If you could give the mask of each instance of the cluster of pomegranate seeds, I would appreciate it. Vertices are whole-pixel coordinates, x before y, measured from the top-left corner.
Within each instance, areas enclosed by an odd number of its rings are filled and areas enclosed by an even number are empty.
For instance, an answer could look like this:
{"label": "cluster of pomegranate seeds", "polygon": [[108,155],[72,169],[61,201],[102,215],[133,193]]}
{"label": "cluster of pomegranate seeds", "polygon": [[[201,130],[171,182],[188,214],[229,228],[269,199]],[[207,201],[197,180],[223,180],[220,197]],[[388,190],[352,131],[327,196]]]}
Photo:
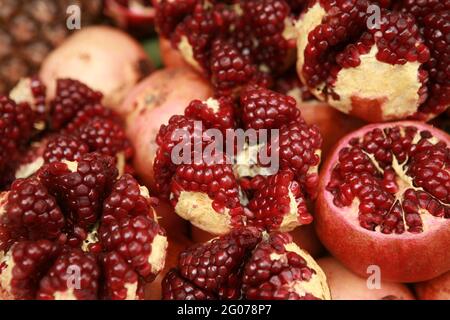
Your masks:
{"label": "cluster of pomegranate seeds", "polygon": [[55,130],[61,129],[66,124],[86,105],[100,103],[103,96],[100,92],[95,91],[91,89],[84,84],[76,80],[66,79],[58,79],[57,81],[55,98],[52,100],[50,112],[51,122],[51,127]]}
{"label": "cluster of pomegranate seeds", "polygon": [[162,298],[167,300],[248,299],[330,299],[330,295],[323,272],[310,256],[293,243],[290,235],[281,233],[263,234],[254,228],[235,229],[228,234],[206,243],[196,245],[184,251],[180,254],[177,268],[170,271],[165,277],[162,283]]}
{"label": "cluster of pomegranate seeds", "polygon": [[[66,248],[64,253],[60,254],[46,274],[40,281],[39,289],[37,293],[36,298],[40,300],[58,300],[62,299],[91,300],[96,299],[98,292],[98,285],[100,274],[100,270],[95,255],[83,252],[80,248]],[[80,279],[74,279],[75,272],[79,274]]]}
{"label": "cluster of pomegranate seeds", "polygon": [[363,228],[385,234],[422,233],[427,228],[424,214],[429,214],[438,218],[450,219],[450,178],[448,173],[450,149],[446,143],[424,129],[420,130],[413,126],[404,126],[400,125],[387,126],[383,129],[377,128],[367,132],[362,137],[356,137],[349,141],[349,145],[340,151],[338,161],[333,170],[326,188],[333,196],[335,205],[341,208],[356,205],[359,223]]}
{"label": "cluster of pomegranate seeds", "polygon": [[[310,223],[312,219],[305,205],[307,197],[313,198],[317,195],[318,181],[318,170],[322,138],[317,127],[306,124],[301,115],[294,98],[252,84],[242,89],[240,99],[234,102],[228,97],[191,102],[185,111],[185,116],[173,116],[168,124],[161,127],[156,139],[158,148],[154,162],[154,172],[158,191],[170,200],[177,214],[203,230],[215,234],[224,234],[235,228],[245,225],[253,225],[270,230],[291,230],[300,225]],[[249,129],[259,141],[249,141],[239,136]],[[219,137],[208,129],[219,129],[224,136]],[[264,180],[259,184],[250,182],[252,178],[260,175],[257,180]],[[263,137],[264,129],[268,133],[265,142]],[[267,156],[273,161],[268,163]]]}
{"label": "cluster of pomegranate seeds", "polygon": [[210,78],[218,93],[225,95],[235,94],[243,85],[250,83],[257,83],[261,85],[271,83],[268,78],[285,70],[294,63],[293,54],[295,50],[294,35],[290,32],[293,28],[293,21],[294,17],[304,5],[303,1],[267,0],[237,1],[175,0],[162,0],[155,3],[157,28],[162,36],[170,39],[174,48],[178,49],[187,61]]}
{"label": "cluster of pomegranate seeds", "polygon": [[32,240],[41,239],[47,239],[54,240],[61,234],[61,230],[65,223],[65,219],[55,199],[48,191],[41,181],[35,178],[29,178],[15,180],[12,185],[10,190],[2,194],[3,200],[1,205],[5,212],[0,215],[0,225],[7,231],[9,236],[5,243],[0,238],[0,251],[7,251],[12,243],[23,238]]}
{"label": "cluster of pomegranate seeds", "polygon": [[195,100],[190,103],[185,110],[185,116],[192,119],[202,121],[205,126],[209,128],[218,129],[225,133],[227,129],[232,129],[235,125],[235,105],[233,100],[228,97],[221,97],[217,99],[210,99],[205,102],[199,100]]}
{"label": "cluster of pomegranate seeds", "polygon": [[312,222],[312,218],[307,209],[304,196],[298,182],[294,180],[294,174],[289,171],[276,174],[267,178],[262,176],[257,176],[251,180],[250,187],[254,195],[247,206],[254,216],[248,218],[250,224],[270,231],[290,228],[290,223],[297,223],[297,220],[301,220],[301,224],[308,224]]}
{"label": "cluster of pomegranate seeds", "polygon": [[4,140],[0,140],[0,187],[6,187],[16,178],[24,178],[35,174],[43,164],[62,160],[75,161],[88,152],[96,152],[114,157],[120,173],[125,172],[130,172],[128,163],[132,160],[134,152],[122,126],[119,117],[112,111],[101,104],[102,94],[91,89],[79,81],[68,79],[57,79],[57,87],[54,98],[47,103],[45,93],[45,87],[39,79],[35,77],[22,79],[10,94],[11,99],[4,97],[0,97],[0,111],[2,119],[0,123],[0,130]]}
{"label": "cluster of pomegranate seeds", "polygon": [[262,90],[258,87],[247,87],[242,93],[240,99],[240,103],[243,108],[242,113],[242,121],[246,129],[267,129],[278,128],[290,122],[302,122],[300,111],[297,107],[296,100],[292,97],[268,90]]}
{"label": "cluster of pomegranate seeds", "polygon": [[[2,253],[0,276],[0,298],[8,299],[134,299],[143,297],[143,285],[154,278],[164,265],[167,242],[164,230],[157,224],[153,206],[155,202],[133,177],[127,174],[116,181],[117,170],[111,157],[88,152],[77,161],[54,162],[44,165],[38,176],[14,181],[10,192],[2,194],[1,203],[0,246]],[[28,262],[25,271],[20,271],[22,260]],[[26,288],[26,293],[20,292]]]}
{"label": "cluster of pomegranate seeds", "polygon": [[158,202],[130,174],[122,174],[133,154],[133,150],[118,117],[101,104],[102,95],[77,81],[68,79],[58,80],[55,96],[47,105],[45,97],[45,89],[37,77],[22,80],[11,93],[11,98],[0,97],[0,132],[5,139],[0,141],[0,171],[2,191],[0,195],[0,299],[142,299],[144,285],[153,279],[164,266],[167,241],[165,233],[157,223],[153,206]]}
{"label": "cluster of pomegranate seeds", "polygon": [[426,67],[429,73],[430,80],[429,91],[429,98],[419,110],[420,112],[425,114],[432,113],[438,114],[444,112],[450,104],[450,72],[449,68],[450,62],[450,41],[449,37],[450,31],[450,1],[446,1],[447,7],[447,11],[434,12],[426,16],[423,20],[423,32],[426,44],[431,49],[431,59],[427,62]]}
{"label": "cluster of pomegranate seeds", "polygon": [[77,161],[81,159],[81,156],[89,152],[89,147],[82,141],[74,137],[65,135],[57,135],[50,138],[47,144],[43,154],[44,162],[46,163],[61,162],[62,160],[73,161]]}
{"label": "cluster of pomegranate seeds", "polygon": [[[395,2],[385,1],[355,0],[334,1],[316,0],[310,2],[297,24],[299,32],[298,42],[299,54],[298,72],[302,80],[318,98],[328,101],[337,108],[348,113],[352,112],[369,121],[397,119],[409,117],[414,119],[427,120],[443,112],[450,105],[447,67],[449,40],[446,36],[449,32],[448,27],[449,1],[425,0],[407,0]],[[408,94],[409,100],[403,102],[395,101],[403,92],[375,92],[375,83],[366,90],[362,84],[347,83],[344,76],[351,75],[351,71],[344,72],[343,69],[355,69],[361,66],[366,73],[370,72],[368,60],[374,65],[378,63],[404,67],[393,67],[394,73],[403,70],[412,74],[403,80],[418,88],[416,92]],[[379,18],[373,11],[373,5],[377,5],[380,12]],[[369,115],[377,112],[376,108],[381,108],[381,115],[374,117]],[[404,110],[391,114],[399,104]],[[368,96],[373,106],[364,103]],[[407,104],[416,105],[416,109],[408,108]],[[374,70],[373,74],[378,75],[380,71]],[[358,75],[354,70],[353,77]],[[343,106],[344,102],[351,106]],[[354,100],[359,97],[364,100]]]}

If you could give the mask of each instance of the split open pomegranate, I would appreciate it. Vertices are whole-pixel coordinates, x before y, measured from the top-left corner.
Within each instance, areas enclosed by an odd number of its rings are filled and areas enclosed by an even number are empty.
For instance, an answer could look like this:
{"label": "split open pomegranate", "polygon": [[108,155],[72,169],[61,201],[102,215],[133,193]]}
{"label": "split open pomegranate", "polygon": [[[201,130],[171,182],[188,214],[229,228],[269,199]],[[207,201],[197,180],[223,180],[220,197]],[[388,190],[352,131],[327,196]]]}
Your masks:
{"label": "split open pomegranate", "polygon": [[406,121],[366,126],[346,136],[338,143],[322,169],[319,195],[317,201],[316,224],[319,237],[332,254],[351,270],[362,276],[367,276],[370,266],[380,267],[381,277],[385,281],[408,282],[424,281],[436,277],[450,269],[450,179],[449,170],[450,160],[449,135],[425,123]]}
{"label": "split open pomegranate", "polygon": [[204,101],[194,100],[186,107],[184,115],[174,115],[167,125],[162,125],[156,139],[158,146],[153,168],[158,192],[172,202],[176,213],[197,227],[212,234],[219,235],[225,234],[234,228],[245,226],[253,226],[272,231],[276,230],[289,231],[312,222],[312,217],[307,208],[307,200],[315,198],[317,194],[318,178],[318,168],[320,161],[322,138],[317,127],[308,125],[303,119],[294,98],[257,86],[250,85],[242,90],[239,103],[227,97],[211,98]]}
{"label": "split open pomegranate", "polygon": [[298,53],[297,68],[299,76],[318,98],[326,101],[343,112],[352,114],[370,122],[375,122],[410,118],[428,120],[443,112],[450,105],[449,60],[449,50],[450,46],[449,27],[450,2],[429,0],[381,1],[357,0],[315,0],[310,2],[297,23],[297,45]]}
{"label": "split open pomegranate", "polygon": [[59,79],[52,99],[47,102],[44,87],[38,78],[22,80],[9,97],[0,97],[1,118],[0,125],[4,138],[0,142],[0,173],[2,180],[0,196],[0,299],[142,299],[145,282],[150,282],[164,267],[167,239],[164,231],[157,222],[154,206],[156,202],[129,172],[128,161],[132,159],[133,149],[117,116],[101,104],[102,94],[75,80],[69,79]]}
{"label": "split open pomegranate", "polygon": [[162,283],[162,298],[168,300],[244,299],[249,300],[257,299],[306,300],[330,300],[330,293],[324,273],[313,259],[293,242],[289,234],[283,233],[261,234],[257,229],[251,228],[233,230],[230,234],[214,239],[209,242],[193,246],[180,253],[177,268],[173,269],[167,273]]}
{"label": "split open pomegranate", "polygon": [[219,93],[224,94],[232,94],[242,86],[251,82],[262,85],[270,84],[274,75],[278,75],[294,63],[295,59],[295,43],[294,20],[296,15],[303,6],[304,1],[269,0],[257,1],[240,0],[236,1],[174,0],[153,1],[156,11],[156,25],[160,35],[170,40],[173,47],[180,51],[185,60],[192,66],[210,79]]}

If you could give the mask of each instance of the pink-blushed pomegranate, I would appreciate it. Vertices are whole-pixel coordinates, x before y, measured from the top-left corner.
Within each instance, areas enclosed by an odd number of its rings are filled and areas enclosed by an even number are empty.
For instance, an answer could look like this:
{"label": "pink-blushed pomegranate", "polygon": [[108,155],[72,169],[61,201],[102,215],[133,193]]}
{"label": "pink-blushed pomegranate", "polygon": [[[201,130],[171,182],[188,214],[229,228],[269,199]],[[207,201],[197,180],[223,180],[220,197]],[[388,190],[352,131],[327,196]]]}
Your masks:
{"label": "pink-blushed pomegranate", "polygon": [[155,9],[151,6],[151,1],[137,0],[105,0],[105,11],[106,15],[113,19],[117,26],[138,37],[149,37],[154,31]]}
{"label": "pink-blushed pomegranate", "polygon": [[422,300],[450,300],[450,272],[448,272],[434,279],[424,282],[415,284],[415,291],[418,298]]}
{"label": "pink-blushed pomegranate", "polygon": [[278,75],[294,63],[295,57],[295,39],[294,20],[299,11],[304,6],[304,1],[266,0],[227,1],[183,0],[163,0],[154,2],[156,13],[156,27],[161,36],[169,39],[173,47],[179,51],[187,63],[203,74],[211,80],[217,92],[224,94],[235,94],[244,84],[255,83],[262,85],[270,85],[274,76]]}
{"label": "pink-blushed pomegranate", "polygon": [[262,300],[326,300],[331,298],[325,275],[315,261],[304,251],[294,243],[291,236],[286,233],[261,234],[257,229],[251,228],[233,230],[231,233],[202,244],[198,244],[181,252],[177,267],[166,274],[162,284],[162,298],[166,300],[199,300],[216,299],[227,300],[231,299]]}
{"label": "pink-blushed pomegranate", "polygon": [[344,137],[338,143],[321,170],[320,188],[316,209],[316,227],[319,237],[328,250],[349,269],[362,276],[366,276],[369,268],[378,268],[382,281],[407,282],[424,281],[438,276],[448,271],[450,267],[450,258],[448,248],[450,244],[450,215],[449,136],[438,129],[420,122],[405,121],[366,126]]}
{"label": "pink-blushed pomegranate", "polygon": [[375,283],[368,279],[368,275],[364,278],[356,275],[347,269],[338,261],[331,257],[325,257],[317,260],[317,262],[324,272],[327,278],[328,283],[331,293],[332,300],[414,300],[414,296],[411,291],[406,285],[398,283],[386,282]]}
{"label": "pink-blushed pomegranate", "polygon": [[313,199],[317,196],[318,176],[322,138],[317,127],[308,125],[303,119],[294,98],[257,86],[250,85],[244,88],[241,92],[239,103],[228,97],[210,98],[204,101],[194,100],[187,106],[183,115],[172,116],[167,125],[162,125],[156,139],[158,146],[153,168],[157,189],[162,197],[170,200],[177,214],[199,228],[212,234],[221,235],[228,233],[231,229],[248,225],[272,231],[277,230],[290,231],[301,225],[306,225],[312,222],[312,217],[307,208],[307,199]]}
{"label": "pink-blushed pomegranate", "polygon": [[173,48],[172,47],[170,41],[166,39],[163,37],[159,37],[159,46],[161,58],[163,63],[164,67],[169,68],[190,68],[190,66],[183,58],[179,51]]}
{"label": "pink-blushed pomegranate", "polygon": [[298,57],[297,62],[297,70],[300,77],[316,97],[328,103],[339,110],[356,116],[370,122],[375,122],[410,118],[424,120],[428,120],[445,111],[450,102],[450,85],[448,81],[449,31],[448,18],[450,6],[449,1],[442,1],[440,5],[436,5],[437,1],[421,1],[416,0],[396,2],[394,8],[390,8],[390,1],[349,0],[341,1],[314,0],[309,3],[296,24]]}
{"label": "pink-blushed pomegranate", "polygon": [[125,33],[115,28],[104,26],[97,26],[84,28],[70,37],[46,58],[40,70],[40,76],[48,88],[49,96],[51,98],[56,86],[56,78],[70,78],[80,80],[92,88],[102,92],[104,96],[103,103],[114,110],[118,110],[125,97],[134,86],[138,82],[152,71],[152,65],[146,53],[138,42]]}

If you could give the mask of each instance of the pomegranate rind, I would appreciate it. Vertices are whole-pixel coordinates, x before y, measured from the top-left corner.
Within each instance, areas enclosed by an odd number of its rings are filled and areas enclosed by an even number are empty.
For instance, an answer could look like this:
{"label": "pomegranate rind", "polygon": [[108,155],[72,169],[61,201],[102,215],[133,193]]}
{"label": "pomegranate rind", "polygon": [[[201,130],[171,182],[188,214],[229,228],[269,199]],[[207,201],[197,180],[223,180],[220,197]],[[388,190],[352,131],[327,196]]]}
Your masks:
{"label": "pomegranate rind", "polygon": [[448,271],[450,266],[450,219],[444,219],[437,221],[433,226],[418,234],[410,233],[384,235],[384,234],[367,230],[348,218],[349,207],[339,208],[333,204],[333,196],[326,189],[341,149],[349,144],[351,139],[377,128],[381,129],[398,126],[404,127],[409,126],[416,127],[420,130],[428,130],[437,138],[448,143],[450,139],[449,135],[429,125],[414,121],[402,121],[392,123],[368,125],[342,138],[337,144],[321,170],[319,194],[316,204],[316,230],[320,240],[331,253],[350,270],[361,276],[371,276],[370,266],[376,266],[380,268],[382,281],[405,282],[405,283],[425,281],[436,277]]}

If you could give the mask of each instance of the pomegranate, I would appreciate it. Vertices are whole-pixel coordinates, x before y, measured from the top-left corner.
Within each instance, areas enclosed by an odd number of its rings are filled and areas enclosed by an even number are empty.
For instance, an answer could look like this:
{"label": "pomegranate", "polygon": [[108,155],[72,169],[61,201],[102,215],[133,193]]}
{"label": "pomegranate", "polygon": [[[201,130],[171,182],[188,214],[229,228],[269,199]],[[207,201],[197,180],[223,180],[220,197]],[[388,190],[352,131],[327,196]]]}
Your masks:
{"label": "pomegranate", "polygon": [[448,36],[450,3],[446,1],[423,0],[407,0],[395,2],[394,8],[390,8],[391,1],[347,0],[342,1],[313,0],[309,3],[296,24],[298,57],[297,68],[299,76],[317,98],[327,102],[339,110],[372,122],[410,118],[424,120],[428,120],[443,112],[450,105],[450,87],[448,72],[450,40]]}
{"label": "pomegranate", "polygon": [[40,76],[48,88],[49,95],[51,99],[56,86],[56,78],[70,78],[79,80],[104,94],[103,104],[117,111],[128,92],[136,83],[151,72],[153,66],[143,48],[133,38],[121,31],[110,27],[102,26],[96,26],[82,29],[70,37],[46,58],[40,70]]}
{"label": "pomegranate", "polygon": [[366,278],[359,277],[348,270],[334,258],[330,257],[318,259],[317,262],[326,275],[331,293],[332,300],[411,300],[415,299],[408,287],[403,284],[386,282],[382,282],[371,288],[370,287]]}
{"label": "pomegranate", "polygon": [[166,273],[167,273],[172,269],[177,267],[178,259],[180,253],[193,245],[192,241],[184,235],[174,234],[169,236],[169,244],[167,250],[166,260],[164,268],[157,276],[154,281],[148,284],[145,289],[145,299],[152,300],[160,300],[162,296],[162,282]]}
{"label": "pomegranate", "polygon": [[162,37],[159,37],[159,45],[161,58],[164,66],[168,68],[190,68],[189,64],[187,64],[180,53],[180,52],[175,49],[172,48],[170,41]]}
{"label": "pomegranate", "polygon": [[415,291],[419,299],[424,300],[450,300],[450,272],[448,272],[434,279],[430,280],[426,282],[415,284]]}
{"label": "pomegranate", "polygon": [[178,266],[167,273],[162,283],[162,297],[166,300],[244,299],[249,300],[255,299],[300,300],[323,300],[330,299],[330,294],[324,273],[313,259],[292,241],[292,237],[286,233],[262,234],[254,228],[234,229],[230,234],[222,236],[206,243],[196,245],[184,251],[179,255]]}
{"label": "pomegranate", "polygon": [[369,267],[378,267],[383,281],[404,282],[415,282],[428,280],[448,271],[450,267],[450,253],[447,249],[450,245],[449,168],[449,135],[431,126],[420,122],[406,121],[382,124],[368,125],[346,136],[340,140],[322,168],[316,210],[316,228],[320,239],[327,249],[348,268],[361,276],[365,276]]}
{"label": "pomegranate", "polygon": [[158,225],[154,207],[157,200],[127,172],[132,171],[127,164],[134,152],[117,117],[112,111],[100,104],[103,94],[74,79],[58,79],[53,97],[46,103],[45,88],[38,78],[22,80],[8,97],[0,97],[0,107],[2,111],[1,127],[4,139],[0,141],[0,173],[3,185],[0,194],[0,299],[76,299],[81,300],[104,299],[143,299],[143,288],[147,282],[151,282],[164,267],[167,239],[164,230]]}
{"label": "pomegranate", "polygon": [[[314,199],[317,194],[318,172],[322,139],[317,128],[309,125],[303,120],[294,98],[257,86],[250,85],[241,91],[239,106],[230,97],[211,98],[204,101],[194,100],[186,108],[184,114],[172,116],[167,125],[162,125],[156,138],[158,146],[154,163],[156,187],[160,195],[170,200],[177,214],[201,229],[215,235],[225,234],[234,228],[249,225],[268,230],[290,231],[301,225],[306,225],[312,222],[312,217],[307,208],[307,199]],[[178,159],[180,146],[183,146],[181,162]],[[269,132],[265,139],[260,135]],[[271,159],[263,158],[269,154]]]}
{"label": "pomegranate", "polygon": [[231,1],[181,0],[162,0],[154,2],[156,13],[156,26],[161,36],[169,39],[173,47],[179,51],[184,58],[186,62],[209,78],[217,91],[222,94],[233,94],[243,86],[251,82],[266,86],[271,83],[273,76],[278,75],[294,63],[295,57],[295,36],[294,23],[295,17],[303,5],[303,1],[267,0],[262,1],[246,0]]}
{"label": "pomegranate", "polygon": [[[91,152],[97,152],[114,157],[119,173],[132,172],[129,164],[132,159],[134,152],[119,119],[111,110],[104,107],[101,103],[103,95],[80,82],[72,79],[57,79],[55,91],[47,102],[45,87],[38,77],[24,79],[11,91],[9,99],[5,97],[1,98],[6,109],[3,114],[8,119],[4,128],[6,136],[13,134],[17,135],[16,129],[21,132],[20,137],[9,136],[9,141],[5,141],[0,149],[6,151],[0,158],[4,169],[0,168],[0,172],[5,175],[1,178],[4,186],[16,178],[26,178],[37,172],[43,164],[64,160],[71,161],[76,161],[84,154]],[[32,148],[27,148],[30,143]]]}
{"label": "pomegranate", "polygon": [[[300,246],[304,250],[310,254],[313,258],[317,258],[322,256],[324,252],[324,247],[320,242],[314,228],[313,224],[308,225],[296,229],[290,232],[294,242]],[[196,243],[206,242],[212,240],[215,236],[201,229],[191,225],[190,236],[193,242]]]}
{"label": "pomegranate", "polygon": [[207,99],[212,93],[210,86],[199,76],[190,70],[182,68],[172,68],[156,71],[133,89],[127,96],[119,111],[122,116],[127,119],[127,134],[135,147],[136,153],[134,165],[138,174],[147,185],[154,186],[153,169],[153,161],[155,156],[157,145],[155,140],[157,132],[162,124],[167,122],[172,115],[183,112],[186,105],[193,99]]}
{"label": "pomegranate", "polygon": [[138,37],[146,37],[152,35],[155,16],[155,11],[149,2],[151,1],[135,0],[105,0],[105,11],[106,15],[112,18],[117,26],[129,32]]}

